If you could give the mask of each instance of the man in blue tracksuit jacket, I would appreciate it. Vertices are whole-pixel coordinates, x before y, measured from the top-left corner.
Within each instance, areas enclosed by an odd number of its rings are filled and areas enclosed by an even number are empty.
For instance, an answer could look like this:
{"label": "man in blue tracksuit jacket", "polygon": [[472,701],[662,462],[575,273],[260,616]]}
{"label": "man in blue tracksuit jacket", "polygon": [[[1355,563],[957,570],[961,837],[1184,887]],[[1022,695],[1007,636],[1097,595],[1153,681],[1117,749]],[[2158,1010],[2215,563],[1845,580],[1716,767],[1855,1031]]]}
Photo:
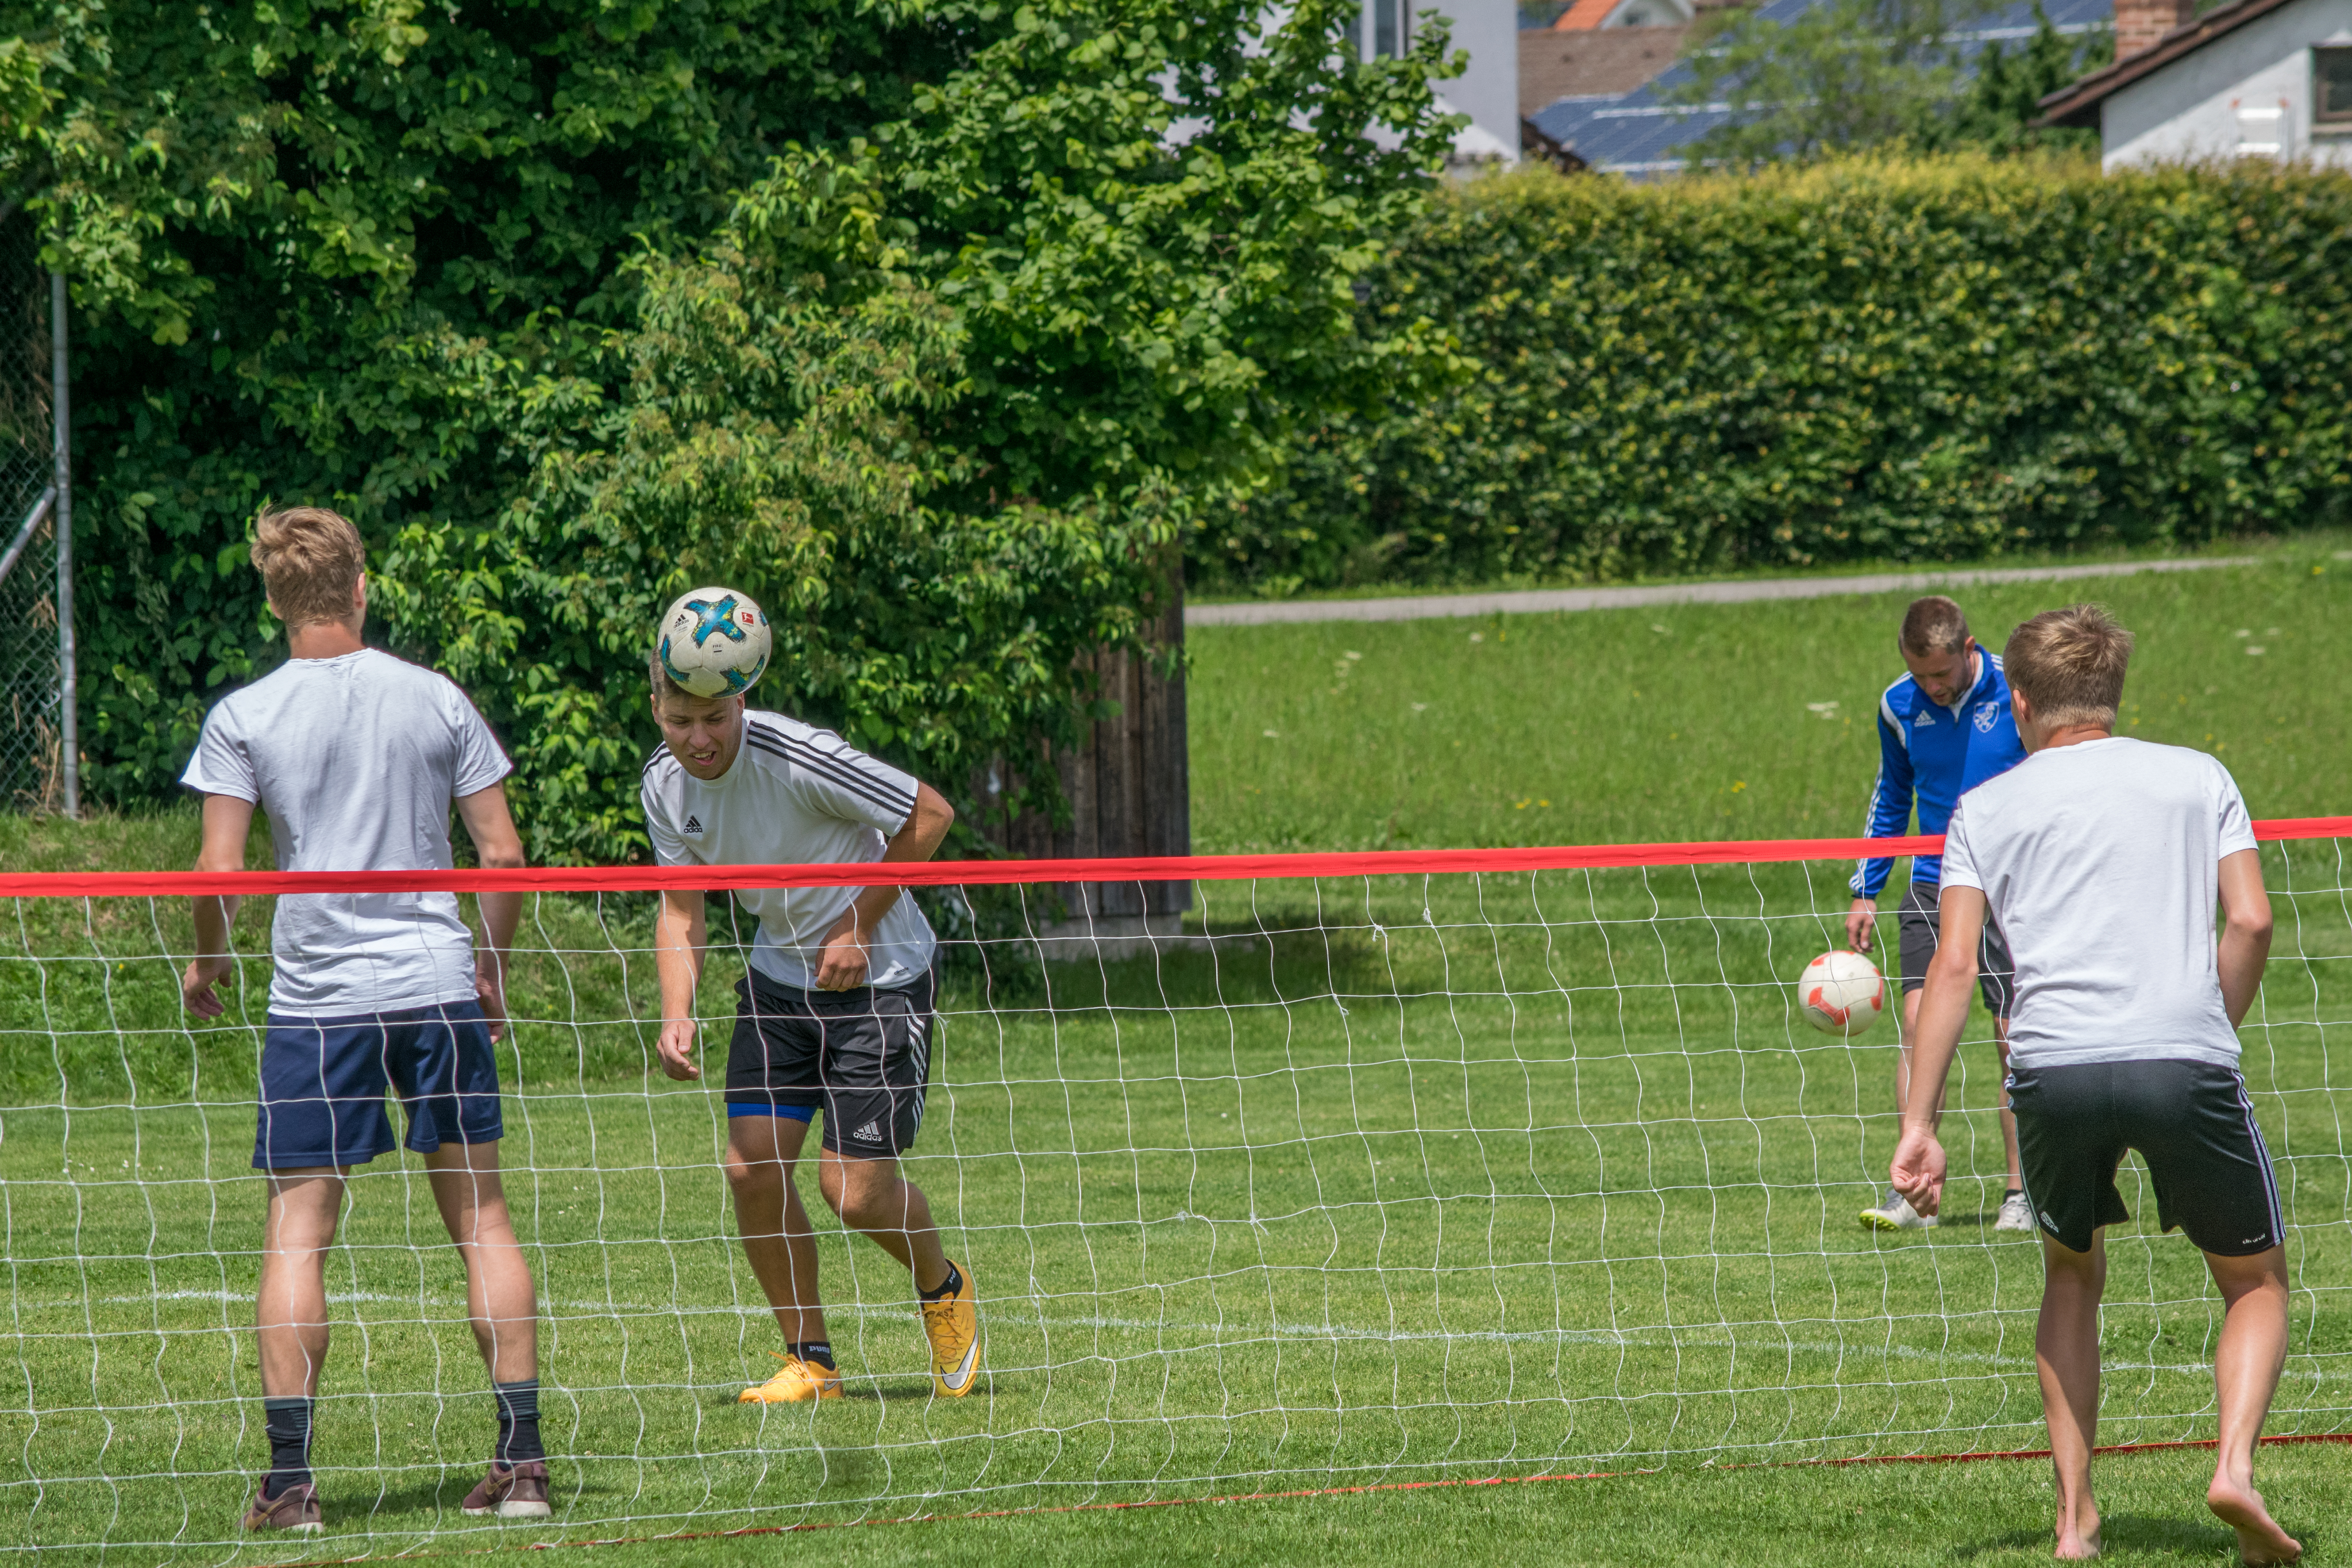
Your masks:
{"label": "man in blue tracksuit jacket", "polygon": [[[2000,658],[1975,643],[1958,605],[1940,595],[1919,598],[1907,608],[1897,643],[1907,671],[1886,689],[1878,704],[1877,725],[1883,759],[1869,806],[1866,833],[1871,837],[1900,837],[1909,832],[1916,800],[1919,835],[1940,835],[1963,793],[2018,764],[2026,754],[2017,731]],[[1911,880],[1896,910],[1903,1005],[1896,1091],[1898,1112],[1908,1094],[1916,1013],[1938,933],[1939,858],[1914,857]],[[1993,1020],[2004,1081],[2000,1114],[2008,1161],[2006,1189],[1995,1229],[2031,1233],[2033,1223],[2021,1190],[2017,1134],[2005,1085],[2013,965],[2000,932],[1988,921],[1979,954],[1980,990]],[[1878,899],[1895,863],[1890,858],[1861,860],[1850,887],[1855,897],[1847,920],[1848,941],[1856,952],[1868,952],[1874,935]],[[1891,1189],[1885,1202],[1860,1214],[1865,1226],[1894,1230],[1934,1226]]]}

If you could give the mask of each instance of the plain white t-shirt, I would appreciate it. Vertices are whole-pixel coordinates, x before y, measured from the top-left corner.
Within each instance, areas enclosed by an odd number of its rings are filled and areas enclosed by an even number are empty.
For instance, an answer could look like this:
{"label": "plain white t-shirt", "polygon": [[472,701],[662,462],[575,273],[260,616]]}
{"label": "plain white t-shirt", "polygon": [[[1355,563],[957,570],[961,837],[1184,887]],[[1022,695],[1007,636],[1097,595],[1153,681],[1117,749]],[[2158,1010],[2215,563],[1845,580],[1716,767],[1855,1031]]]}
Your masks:
{"label": "plain white t-shirt", "polygon": [[[278,869],[299,871],[444,869],[453,867],[449,823],[453,801],[499,783],[512,765],[465,692],[446,678],[375,649],[325,659],[295,659],[214,705],[181,783],[195,790],[257,802],[269,816]],[[289,894],[278,898],[274,923],[271,1013],[310,1017],[356,1016],[468,1000],[476,995],[471,937],[454,893]]]}
{"label": "plain white t-shirt", "polygon": [[2129,1059],[2185,1059],[2236,1068],[2241,1047],[2225,1012],[2217,967],[2218,865],[2222,857],[2256,847],[2248,811],[2232,777],[2216,759],[2200,751],[2109,737],[2044,750],[1964,795],[1948,826],[1942,884],[1982,889],[2016,963],[2015,1001],[2011,1027],[2011,1063],[2021,1068]]}
{"label": "plain white t-shirt", "polygon": [[[656,750],[644,769],[642,801],[655,858],[662,865],[860,864],[880,860],[887,838],[901,831],[915,808],[918,783],[913,777],[854,748],[836,734],[782,715],[746,710],[742,745],[725,774],[707,783],[688,773],[665,746]],[[760,921],[750,963],[770,979],[796,988],[812,989],[825,932],[862,890],[854,887],[740,889],[735,896]],[[915,984],[931,965],[936,937],[912,898],[903,892],[881,919],[869,942],[868,984],[898,989]]]}

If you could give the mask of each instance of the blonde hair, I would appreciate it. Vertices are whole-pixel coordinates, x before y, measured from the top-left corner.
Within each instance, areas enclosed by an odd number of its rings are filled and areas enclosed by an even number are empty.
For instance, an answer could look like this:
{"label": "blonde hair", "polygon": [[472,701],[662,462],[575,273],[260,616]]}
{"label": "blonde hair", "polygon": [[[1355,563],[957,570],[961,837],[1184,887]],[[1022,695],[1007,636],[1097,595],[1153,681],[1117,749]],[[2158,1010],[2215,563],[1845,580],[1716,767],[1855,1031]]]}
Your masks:
{"label": "blonde hair", "polygon": [[251,552],[252,563],[262,574],[272,608],[289,628],[322,622],[346,622],[352,617],[353,593],[364,570],[364,546],[355,527],[339,513],[322,507],[300,506],[267,510],[257,520]]}
{"label": "blonde hair", "polygon": [[2003,666],[2011,687],[2025,695],[2039,723],[2050,729],[2086,725],[2114,728],[2135,637],[2097,605],[2080,604],[2042,613],[2017,627],[2007,643]]}
{"label": "blonde hair", "polygon": [[1966,645],[1970,635],[1960,605],[1947,596],[1930,595],[1915,600],[1907,609],[1898,638],[1903,650],[1916,658],[1937,651],[1958,654]]}

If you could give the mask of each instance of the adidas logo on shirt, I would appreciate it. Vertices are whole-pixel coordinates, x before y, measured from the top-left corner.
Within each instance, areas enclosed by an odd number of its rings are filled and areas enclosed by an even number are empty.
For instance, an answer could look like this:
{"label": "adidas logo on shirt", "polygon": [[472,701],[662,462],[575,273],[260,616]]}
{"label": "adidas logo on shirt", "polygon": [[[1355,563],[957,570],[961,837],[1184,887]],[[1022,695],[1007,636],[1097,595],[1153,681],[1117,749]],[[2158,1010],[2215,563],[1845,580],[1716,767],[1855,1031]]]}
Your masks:
{"label": "adidas logo on shirt", "polygon": [[880,1142],[883,1135],[877,1121],[870,1120],[852,1132],[852,1137],[859,1141],[869,1142]]}
{"label": "adidas logo on shirt", "polygon": [[697,816],[689,815],[685,822],[683,829],[684,834],[699,836],[703,834],[704,830]]}

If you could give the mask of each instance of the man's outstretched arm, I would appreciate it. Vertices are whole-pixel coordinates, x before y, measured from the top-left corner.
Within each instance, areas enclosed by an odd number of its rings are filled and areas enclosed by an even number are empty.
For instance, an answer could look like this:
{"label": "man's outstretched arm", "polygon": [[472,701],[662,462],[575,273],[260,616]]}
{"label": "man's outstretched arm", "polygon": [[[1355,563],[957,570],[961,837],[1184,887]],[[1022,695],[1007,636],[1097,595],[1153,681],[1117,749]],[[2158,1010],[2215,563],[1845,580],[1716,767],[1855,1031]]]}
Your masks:
{"label": "man's outstretched arm", "polygon": [[[866,983],[868,966],[867,943],[873,931],[904,891],[895,885],[865,888],[825,935],[816,979],[817,989],[847,990]],[[931,785],[918,784],[915,805],[898,832],[886,841],[883,862],[927,861],[933,857],[956,817],[953,808]]]}
{"label": "man's outstretched arm", "polygon": [[1936,1114],[1961,1036],[1977,978],[1978,953],[1988,906],[1980,889],[1946,885],[1940,892],[1938,947],[1927,971],[1914,1036],[1914,1062],[1908,1100],[1904,1108],[1901,1138],[1890,1169],[1890,1182],[1923,1216],[1937,1213],[1947,1159],[1935,1132]]}
{"label": "man's outstretched arm", "polygon": [[[1865,818],[1865,837],[1875,838],[1903,836],[1910,826],[1915,801],[1916,782],[1904,737],[1883,710],[1875,720],[1883,756]],[[1870,951],[1879,895],[1892,872],[1893,858],[1864,859],[1858,868],[1852,889],[1855,896],[1845,922],[1850,947],[1858,953]]]}
{"label": "man's outstretched arm", "polygon": [[656,1051],[665,1074],[675,1079],[693,1079],[701,1076],[697,1056],[698,1027],[695,1011],[697,988],[707,943],[707,927],[704,910],[705,892],[698,890],[665,890],[656,920],[656,963],[661,1004],[661,1028]]}
{"label": "man's outstretched arm", "polygon": [[[215,984],[228,976],[234,966],[229,946],[230,931],[241,900],[236,895],[203,895],[194,899],[195,952],[183,976],[184,1006],[200,1018],[218,1017],[226,1006],[213,990]],[[194,869],[199,872],[235,872],[243,870],[255,803],[235,795],[205,795],[203,801],[200,852]]]}
{"label": "man's outstretched arm", "polygon": [[2223,857],[2219,865],[2220,896],[2226,924],[2218,944],[2217,966],[2227,1015],[2233,1027],[2242,1024],[2258,994],[2273,934],[2273,915],[2262,875],[2259,850],[2244,849]]}
{"label": "man's outstretched arm", "polygon": [[[477,953],[477,991],[494,1040],[502,1037],[506,1025],[505,994],[508,957],[524,899],[520,892],[483,892],[477,897],[484,928],[484,945]],[[513,868],[525,865],[525,855],[500,783],[457,799],[455,805],[476,849],[479,864],[485,868]]]}

